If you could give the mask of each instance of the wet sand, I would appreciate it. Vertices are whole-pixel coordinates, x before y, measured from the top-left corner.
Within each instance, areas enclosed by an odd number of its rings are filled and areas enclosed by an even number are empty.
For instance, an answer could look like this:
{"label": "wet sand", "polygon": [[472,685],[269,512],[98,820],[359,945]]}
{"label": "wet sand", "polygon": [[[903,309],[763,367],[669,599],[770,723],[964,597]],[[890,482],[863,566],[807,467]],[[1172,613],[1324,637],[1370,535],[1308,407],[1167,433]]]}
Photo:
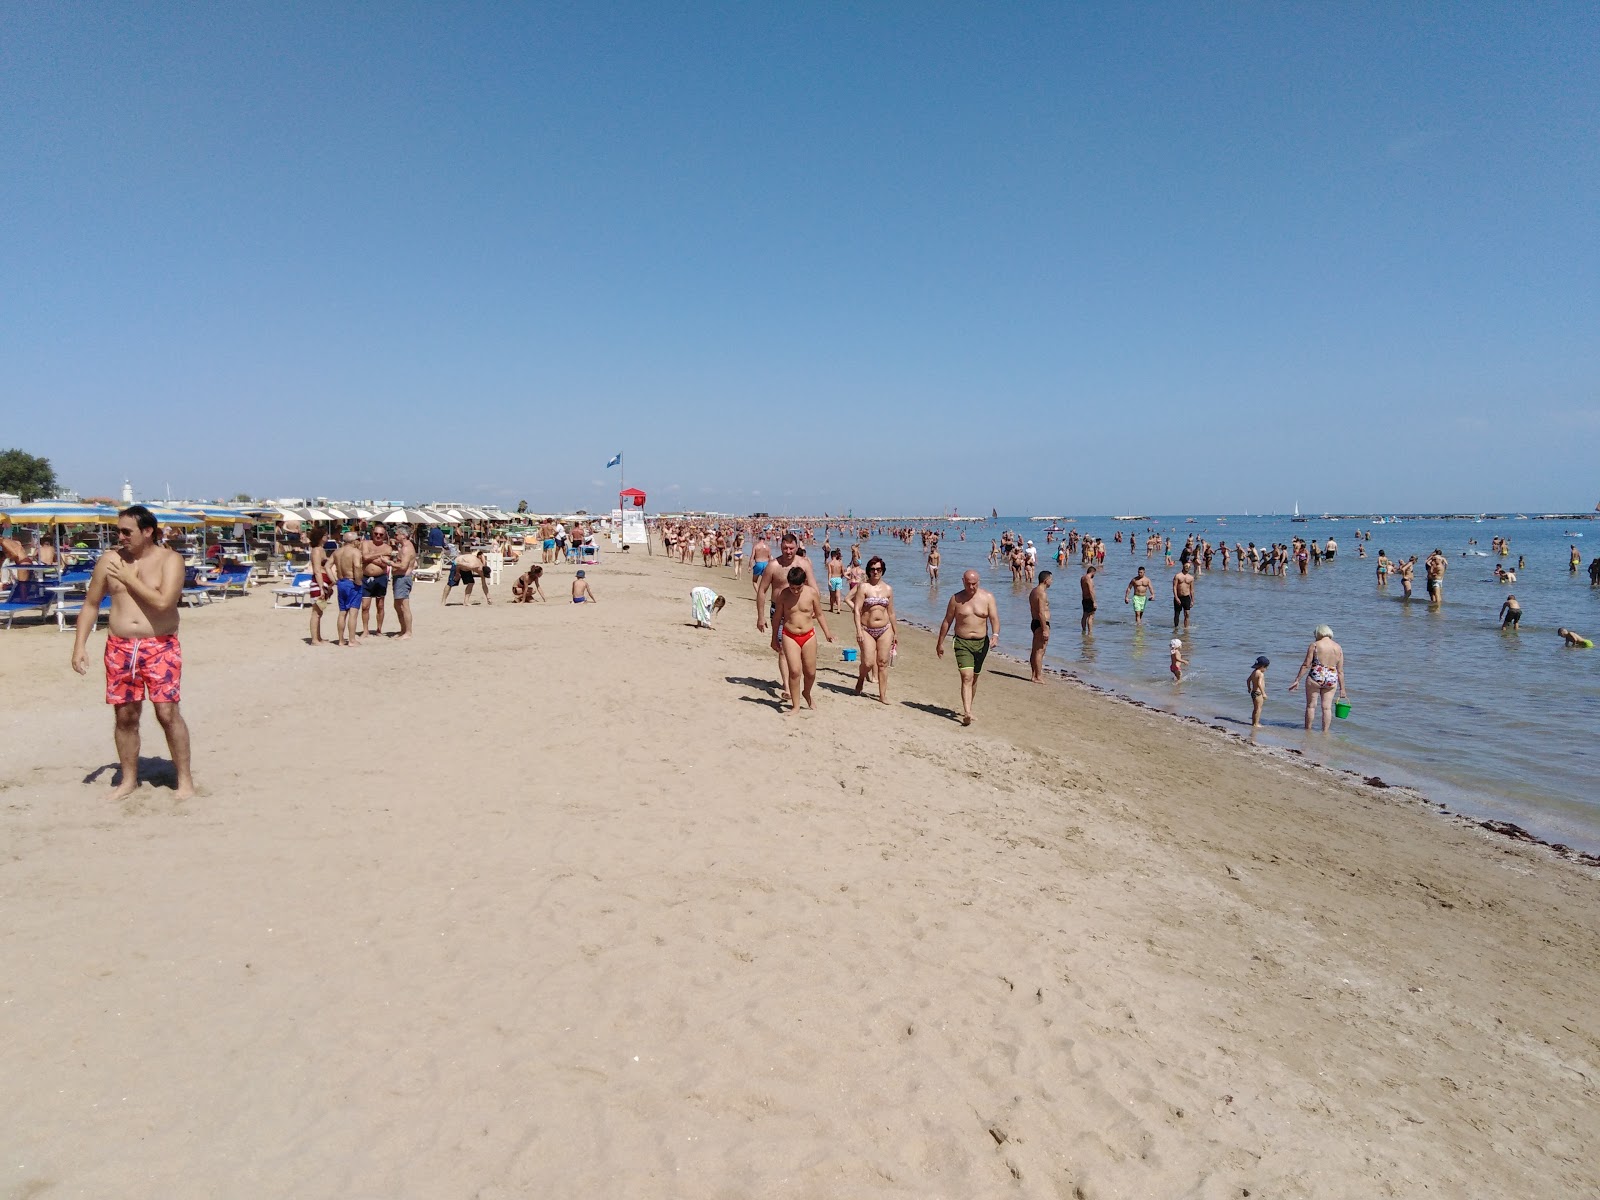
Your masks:
{"label": "wet sand", "polygon": [[[1023,666],[991,658],[971,730],[956,725],[956,673],[923,632],[905,629],[889,708],[848,694],[854,677],[825,643],[818,710],[790,722],[775,711],[773,664],[741,581],[717,631],[689,628],[689,587],[732,583],[722,572],[615,555],[591,573],[599,605],[439,607],[433,585],[417,587],[418,638],[344,650],[307,648],[301,614],[272,611],[265,592],[183,616],[198,799],[178,806],[161,785],[109,803],[111,727],[98,682],[69,672],[70,635],[22,627],[2,636],[9,751],[1,771],[6,971],[0,981],[0,1196],[508,1197],[534,1195],[762,1197],[1593,1195],[1600,1187],[1592,1145],[1600,1118],[1600,877],[1547,852],[1448,824],[1403,798],[1301,768],[1220,735],[1059,684],[1030,685]],[[145,717],[145,759],[165,758],[158,726]]]}

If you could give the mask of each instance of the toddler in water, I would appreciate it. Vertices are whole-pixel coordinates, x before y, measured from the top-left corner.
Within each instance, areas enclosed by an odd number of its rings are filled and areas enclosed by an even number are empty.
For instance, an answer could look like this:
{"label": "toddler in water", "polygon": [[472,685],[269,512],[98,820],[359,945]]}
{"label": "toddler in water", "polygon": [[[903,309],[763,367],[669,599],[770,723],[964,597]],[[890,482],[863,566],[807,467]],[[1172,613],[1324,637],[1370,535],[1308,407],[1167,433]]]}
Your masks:
{"label": "toddler in water", "polygon": [[1271,661],[1265,656],[1258,656],[1247,679],[1247,689],[1252,701],[1252,727],[1259,727],[1267,693],[1266,671]]}
{"label": "toddler in water", "polygon": [[1182,639],[1175,638],[1170,641],[1170,659],[1169,668],[1175,680],[1182,681],[1182,669],[1187,663],[1182,654]]}

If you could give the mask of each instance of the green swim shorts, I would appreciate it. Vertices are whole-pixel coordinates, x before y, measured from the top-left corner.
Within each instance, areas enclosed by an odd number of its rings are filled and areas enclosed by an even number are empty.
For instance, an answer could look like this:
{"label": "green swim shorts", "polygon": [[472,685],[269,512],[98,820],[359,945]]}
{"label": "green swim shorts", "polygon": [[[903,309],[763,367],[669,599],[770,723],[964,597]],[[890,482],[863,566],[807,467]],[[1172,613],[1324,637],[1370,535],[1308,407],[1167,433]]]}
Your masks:
{"label": "green swim shorts", "polygon": [[983,664],[990,647],[989,638],[985,637],[969,638],[955,637],[953,641],[956,664],[961,671],[971,670],[975,673],[981,672]]}
{"label": "green swim shorts", "polygon": [[1136,595],[1132,597],[1132,604],[1133,610],[1137,613],[1142,613],[1147,605],[1148,597],[1141,595]]}

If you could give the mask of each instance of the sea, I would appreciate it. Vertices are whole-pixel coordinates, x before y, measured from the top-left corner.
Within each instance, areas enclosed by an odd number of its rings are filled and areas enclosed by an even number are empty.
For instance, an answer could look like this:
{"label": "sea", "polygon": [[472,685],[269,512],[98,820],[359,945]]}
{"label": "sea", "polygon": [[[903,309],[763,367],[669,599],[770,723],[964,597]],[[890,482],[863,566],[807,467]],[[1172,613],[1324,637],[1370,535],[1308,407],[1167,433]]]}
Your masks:
{"label": "sea", "polygon": [[[1466,816],[1515,823],[1541,839],[1600,854],[1600,651],[1567,648],[1555,629],[1572,628],[1600,642],[1600,587],[1591,587],[1586,567],[1600,552],[1600,521],[1502,518],[1368,520],[1248,516],[1152,517],[1132,522],[1089,516],[1043,521],[1013,516],[978,522],[918,522],[942,532],[940,581],[929,583],[922,546],[878,533],[864,542],[863,557],[882,555],[901,618],[935,628],[965,569],[975,568],[998,600],[1002,622],[1001,651],[1025,660],[1029,649],[1028,585],[1013,584],[1009,567],[988,562],[989,546],[1006,529],[1036,543],[1040,569],[1055,570],[1047,666],[1153,707],[1251,735],[1245,680],[1258,654],[1270,657],[1269,697],[1257,743],[1300,751],[1309,760],[1414,789]],[[1280,577],[1214,568],[1200,575],[1183,652],[1190,663],[1179,683],[1168,672],[1172,574],[1161,555],[1147,559],[1144,538],[1153,531],[1172,538],[1174,562],[1186,536],[1244,546],[1335,537],[1338,557]],[[1287,691],[1317,625],[1326,623],[1345,651],[1351,713],[1327,734],[1303,729],[1304,693]],[[1105,539],[1108,553],[1098,576],[1099,608],[1092,637],[1081,635],[1078,560],[1058,569],[1046,532],[1052,525]],[[1397,577],[1378,589],[1375,564],[1380,548],[1393,560],[1418,555],[1414,599],[1404,600]],[[1141,630],[1122,594],[1140,565],[1157,583]],[[1442,605],[1429,607],[1422,563],[1436,547],[1449,558]],[[1498,612],[1507,593],[1515,593],[1525,613],[1518,632],[1501,632]],[[1516,584],[1501,584],[1491,570],[1497,562],[1516,569]],[[1495,536],[1509,539],[1509,558],[1491,555]],[[1584,564],[1575,575],[1567,564],[1575,545]]]}

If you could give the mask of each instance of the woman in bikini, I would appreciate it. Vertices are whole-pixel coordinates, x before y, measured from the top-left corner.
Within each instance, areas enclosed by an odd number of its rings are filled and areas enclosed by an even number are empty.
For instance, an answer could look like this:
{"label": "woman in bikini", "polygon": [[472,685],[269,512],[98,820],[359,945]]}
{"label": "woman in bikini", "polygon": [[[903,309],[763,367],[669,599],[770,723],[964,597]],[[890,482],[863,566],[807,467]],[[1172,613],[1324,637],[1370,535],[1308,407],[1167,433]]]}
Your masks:
{"label": "woman in bikini", "polygon": [[[809,709],[815,707],[812,695],[816,674],[817,647],[815,637],[818,627],[830,643],[834,640],[825,620],[818,590],[807,581],[805,569],[797,565],[790,568],[786,578],[788,585],[778,593],[775,622],[781,630],[780,647],[786,659],[791,699],[791,716],[798,714],[802,697]],[[795,684],[802,681],[802,687],[797,691]]]}
{"label": "woman in bikini", "polygon": [[1316,627],[1313,640],[1289,690],[1294,691],[1304,676],[1306,684],[1304,728],[1310,731],[1314,713],[1320,705],[1322,716],[1322,731],[1327,732],[1332,721],[1335,692],[1340,700],[1346,699],[1346,667],[1341,646],[1333,640],[1331,628],[1324,624]]}
{"label": "woman in bikini", "polygon": [[857,694],[862,694],[870,675],[875,668],[879,702],[887,704],[887,674],[892,662],[897,640],[897,632],[892,587],[884,582],[885,564],[882,558],[876,555],[867,560],[866,579],[851,593],[851,604],[855,617],[859,648],[858,679],[855,690]]}

